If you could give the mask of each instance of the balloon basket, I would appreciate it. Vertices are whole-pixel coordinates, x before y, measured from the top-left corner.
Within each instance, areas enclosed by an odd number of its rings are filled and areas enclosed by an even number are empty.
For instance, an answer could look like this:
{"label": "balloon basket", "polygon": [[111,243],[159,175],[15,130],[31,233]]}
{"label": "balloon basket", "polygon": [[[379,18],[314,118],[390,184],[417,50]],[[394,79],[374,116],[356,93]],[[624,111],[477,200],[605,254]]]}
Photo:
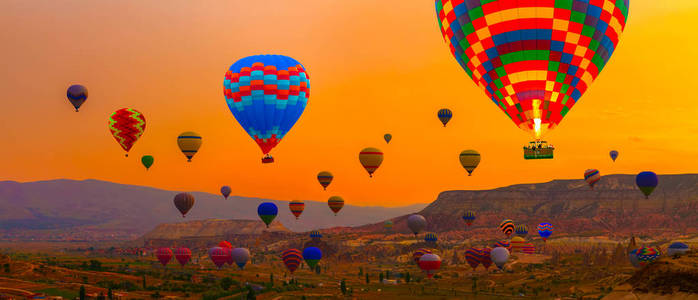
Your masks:
{"label": "balloon basket", "polygon": [[554,149],[555,149],[552,145],[548,145],[546,141],[533,141],[528,143],[530,144],[523,147],[524,159],[528,160],[535,159],[554,159]]}
{"label": "balloon basket", "polygon": [[270,155],[268,155],[268,154],[264,156],[261,160],[263,164],[272,163],[274,162],[274,158]]}

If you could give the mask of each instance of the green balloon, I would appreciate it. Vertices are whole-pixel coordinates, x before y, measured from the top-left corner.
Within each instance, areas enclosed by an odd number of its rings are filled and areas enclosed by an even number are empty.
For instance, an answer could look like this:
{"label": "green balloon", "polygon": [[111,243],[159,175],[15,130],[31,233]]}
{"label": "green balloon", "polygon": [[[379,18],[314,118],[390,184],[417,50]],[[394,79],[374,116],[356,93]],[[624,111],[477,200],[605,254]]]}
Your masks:
{"label": "green balloon", "polygon": [[146,167],[147,170],[153,165],[154,161],[154,157],[150,155],[143,155],[141,159],[142,164]]}

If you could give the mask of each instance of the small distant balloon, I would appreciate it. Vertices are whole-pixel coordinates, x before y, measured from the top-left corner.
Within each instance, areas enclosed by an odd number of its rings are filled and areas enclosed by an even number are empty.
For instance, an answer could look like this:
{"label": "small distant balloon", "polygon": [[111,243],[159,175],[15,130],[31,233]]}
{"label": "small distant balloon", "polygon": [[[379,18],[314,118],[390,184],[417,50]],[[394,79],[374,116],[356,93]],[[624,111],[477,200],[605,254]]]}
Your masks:
{"label": "small distant balloon", "polygon": [[414,234],[415,236],[420,232],[426,227],[427,223],[426,219],[422,216],[417,214],[414,214],[409,216],[407,220],[407,224],[409,228]]}
{"label": "small distant balloon", "polygon": [[293,248],[289,249],[282,252],[282,259],[285,265],[289,271],[293,274],[293,273],[300,265],[302,257],[302,254],[300,250]]}
{"label": "small distant balloon", "polygon": [[438,255],[431,253],[427,253],[422,256],[419,260],[418,265],[426,274],[428,278],[432,278],[441,265],[441,259]]}
{"label": "small distant balloon", "polygon": [[231,193],[232,191],[230,187],[230,186],[225,185],[227,186],[222,186],[220,189],[221,194],[223,195],[225,199],[227,199]]}
{"label": "small distant balloon", "polygon": [[465,254],[466,261],[470,266],[474,271],[481,262],[482,253],[482,249],[476,248],[477,247],[472,247],[467,250]]}
{"label": "small distant balloon", "polygon": [[471,211],[467,211],[462,217],[465,222],[466,222],[467,226],[471,226],[473,222],[476,218],[475,212]]}
{"label": "small distant balloon", "polygon": [[154,161],[154,157],[150,155],[143,155],[141,159],[142,164],[146,169],[147,171],[153,165]]}
{"label": "small distant balloon", "polygon": [[647,199],[654,190],[658,184],[658,179],[657,175],[653,172],[649,171],[645,171],[640,173],[636,177],[636,184],[645,196]]}
{"label": "small distant balloon", "polygon": [[520,224],[515,226],[515,232],[518,236],[525,237],[528,233],[528,229],[527,225],[523,224]]}
{"label": "small distant balloon", "polygon": [[368,173],[371,178],[373,173],[379,168],[383,160],[383,153],[380,149],[369,147],[370,148],[365,148],[359,152],[359,158],[360,162],[365,169]]}
{"label": "small distant balloon", "polygon": [[426,243],[428,243],[432,244],[436,243],[438,239],[437,240],[437,235],[434,233],[430,232],[430,233],[425,234],[425,238],[424,239]]}
{"label": "small distant balloon", "polygon": [[342,197],[338,196],[333,196],[328,199],[328,205],[330,209],[334,212],[335,216],[336,216],[339,211],[343,208],[344,204],[344,200]]}
{"label": "small distant balloon", "polygon": [[233,260],[238,267],[242,270],[250,258],[250,253],[248,249],[244,248],[235,248],[231,250],[231,255]]}
{"label": "small distant balloon", "polygon": [[538,232],[542,239],[545,241],[550,237],[553,231],[553,226],[549,223],[540,223],[538,226]]}
{"label": "small distant balloon", "polygon": [[653,247],[643,247],[639,249],[638,249],[636,254],[638,259],[639,264],[640,266],[644,266],[653,262],[658,259],[661,255],[660,251],[657,249]]}
{"label": "small distant balloon", "polygon": [[413,254],[413,261],[417,264],[418,264],[421,257],[425,254],[431,254],[432,252],[431,250],[424,248],[418,248]]}
{"label": "small distant balloon", "polygon": [[190,249],[185,247],[175,248],[174,253],[175,259],[179,262],[181,266],[183,266],[187,264],[190,260],[192,254]]}
{"label": "small distant balloon", "polygon": [[514,232],[515,226],[515,225],[513,221],[508,219],[506,219],[502,221],[499,226],[500,231],[504,233],[507,237],[512,236],[510,235]]}
{"label": "small distant balloon", "polygon": [[182,215],[183,218],[193,206],[195,202],[194,198],[191,194],[187,193],[178,193],[174,198],[174,203],[175,207],[179,210]]}
{"label": "small distant balloon", "polygon": [[615,150],[611,150],[609,153],[611,158],[613,161],[614,162],[615,162],[619,155],[619,152]]}
{"label": "small distant balloon", "polygon": [[82,85],[71,85],[67,90],[67,97],[68,99],[74,107],[76,112],[78,112],[80,108],[87,99],[88,93],[87,88]]}
{"label": "small distant balloon", "polygon": [[198,134],[194,132],[183,132],[178,136],[177,141],[179,147],[181,151],[185,156],[188,160],[189,163],[193,157],[198,151],[202,143],[202,137]]}
{"label": "small distant balloon", "polygon": [[481,252],[481,263],[486,270],[491,266],[492,262],[491,257],[491,253],[492,249],[488,247],[484,247]]}
{"label": "small distant balloon", "polygon": [[166,266],[172,258],[173,256],[173,252],[170,248],[166,248],[165,247],[161,248],[158,248],[156,252],[156,256],[157,258],[163,266]]}
{"label": "small distant balloon", "polygon": [[134,109],[128,108],[123,108],[114,112],[109,116],[108,125],[110,131],[115,139],[126,153],[128,157],[128,153],[137,140],[141,137],[145,130],[146,126],[145,118],[142,113]]}
{"label": "small distant balloon", "polygon": [[471,176],[473,171],[476,169],[480,162],[481,158],[480,154],[474,150],[465,150],[460,153],[459,158],[461,164],[463,168],[467,171],[469,176]]}
{"label": "small distant balloon", "polygon": [[387,144],[392,140],[392,135],[388,133],[389,134],[385,134],[384,136],[384,140],[385,140]]}
{"label": "small distant balloon", "polygon": [[329,186],[333,179],[333,174],[327,171],[323,171],[318,173],[317,178],[318,182],[319,182],[325,191],[328,186]]}
{"label": "small distant balloon", "polygon": [[442,109],[440,109],[437,113],[437,115],[440,121],[442,122],[444,128],[447,124],[451,119],[452,117],[452,112],[450,109],[444,108]]}
{"label": "small distant balloon", "polygon": [[258,214],[261,220],[265,223],[267,228],[269,228],[269,225],[274,219],[277,215],[278,214],[278,210],[277,206],[273,203],[269,202],[263,202],[265,203],[261,203],[258,207]]}
{"label": "small distant balloon", "polygon": [[690,249],[688,245],[684,243],[680,242],[674,242],[668,247],[667,252],[668,256],[680,255],[685,253],[689,251]]}
{"label": "small distant balloon", "polygon": [[231,252],[229,248],[218,247],[214,247],[209,249],[208,253],[210,258],[214,264],[215,265],[220,269],[224,264],[230,260]]}
{"label": "small distant balloon", "polygon": [[289,208],[292,213],[295,217],[298,220],[301,214],[303,213],[305,205],[303,201],[297,200],[292,200],[289,204]]}
{"label": "small distant balloon", "polygon": [[318,263],[322,257],[322,252],[319,248],[315,247],[308,247],[304,249],[302,254],[303,258],[308,266],[313,270]]}
{"label": "small distant balloon", "polygon": [[596,169],[587,169],[584,173],[584,179],[589,185],[592,190],[594,186],[601,178],[600,172]]}
{"label": "small distant balloon", "polygon": [[492,248],[490,255],[491,259],[495,264],[498,268],[502,269],[508,260],[508,259],[510,255],[509,251],[505,248],[501,247],[497,247],[493,249]]}

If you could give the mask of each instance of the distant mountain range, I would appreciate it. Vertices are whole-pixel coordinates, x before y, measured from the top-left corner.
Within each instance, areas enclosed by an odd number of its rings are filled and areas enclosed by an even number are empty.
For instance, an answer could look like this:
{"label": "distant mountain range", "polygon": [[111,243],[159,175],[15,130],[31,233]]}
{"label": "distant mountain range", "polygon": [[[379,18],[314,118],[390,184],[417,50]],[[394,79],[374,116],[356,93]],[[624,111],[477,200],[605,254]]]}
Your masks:
{"label": "distant mountain range", "polygon": [[[652,235],[656,237],[665,233],[698,233],[698,174],[683,174],[679,175],[660,175],[658,187],[647,200],[635,185],[635,175],[606,175],[591,189],[584,180],[556,180],[545,183],[516,185],[489,190],[471,191],[446,191],[441,193],[436,200],[420,212],[428,221],[427,231],[442,232],[454,232],[464,238],[473,237],[505,237],[498,230],[498,226],[503,219],[511,219],[516,224],[526,224],[531,236],[537,236],[536,225],[545,221],[554,225],[554,235],[566,234],[641,235]],[[393,219],[394,229],[398,232],[408,233],[406,215]],[[383,222],[346,230],[377,232],[383,230]],[[466,211],[474,211],[477,218],[469,228],[461,218]]]}
{"label": "distant mountain range", "polygon": [[288,211],[288,202],[273,200],[230,196],[226,201],[219,195],[197,192],[192,193],[196,199],[195,205],[184,220],[174,206],[173,198],[178,192],[141,186],[127,185],[96,180],[53,180],[22,183],[7,181],[0,182],[0,239],[15,239],[92,240],[105,238],[114,239],[132,239],[142,235],[163,223],[176,223],[185,221],[213,219],[259,220],[257,216],[257,207],[259,203],[270,201],[276,203],[279,208],[279,215],[277,219],[286,228],[293,231],[306,231],[337,226],[356,226],[371,223],[417,211],[423,208],[428,204],[420,204],[397,208],[369,207],[346,205],[338,216],[333,215],[325,202],[305,201],[307,206],[299,221]]}

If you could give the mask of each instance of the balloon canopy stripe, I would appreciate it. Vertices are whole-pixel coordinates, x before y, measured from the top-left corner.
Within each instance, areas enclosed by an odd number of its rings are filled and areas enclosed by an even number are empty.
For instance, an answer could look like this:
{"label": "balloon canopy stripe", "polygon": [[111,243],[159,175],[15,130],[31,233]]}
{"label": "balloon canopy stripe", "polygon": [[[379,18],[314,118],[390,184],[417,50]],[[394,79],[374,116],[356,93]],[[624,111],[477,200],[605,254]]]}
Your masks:
{"label": "balloon canopy stripe", "polygon": [[538,118],[551,128],[557,125],[584,93],[607,63],[615,49],[627,19],[629,0],[550,0],[528,1],[454,0],[436,0],[436,12],[443,37],[457,61],[478,86],[484,90],[488,97],[510,117],[516,125],[527,130],[535,129],[534,119]]}

